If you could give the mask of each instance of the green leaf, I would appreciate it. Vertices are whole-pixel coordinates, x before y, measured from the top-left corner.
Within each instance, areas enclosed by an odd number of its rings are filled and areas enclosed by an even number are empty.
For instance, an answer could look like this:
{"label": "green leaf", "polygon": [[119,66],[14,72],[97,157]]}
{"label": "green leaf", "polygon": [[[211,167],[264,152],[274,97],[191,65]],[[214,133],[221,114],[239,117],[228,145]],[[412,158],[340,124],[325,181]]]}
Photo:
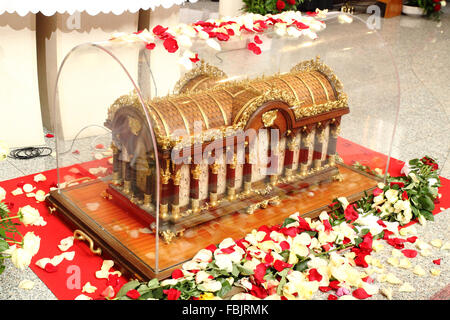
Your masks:
{"label": "green leaf", "polygon": [[120,297],[125,296],[128,291],[134,289],[136,289],[140,284],[138,280],[133,280],[123,285],[117,294],[116,297]]}
{"label": "green leaf", "polygon": [[233,263],[232,265],[232,269],[231,273],[233,276],[234,277],[238,277],[240,272],[240,271],[236,264]]}
{"label": "green leaf", "polygon": [[160,284],[157,278],[153,278],[155,279],[151,279],[147,284],[147,287],[150,289],[154,289],[160,286]]}
{"label": "green leaf", "polygon": [[1,239],[0,240],[0,252],[2,252],[8,249],[9,249],[9,245],[8,244],[5,240]]}
{"label": "green leaf", "polygon": [[222,298],[223,297],[232,289],[232,287],[228,281],[229,280],[223,279],[218,280],[221,282],[222,286],[220,290],[218,291],[217,291],[216,295]]}
{"label": "green leaf", "polygon": [[242,275],[247,276],[252,275],[254,272],[251,270],[246,268],[241,265],[237,264],[239,265],[236,265]]}
{"label": "green leaf", "polygon": [[421,196],[419,199],[419,200],[420,205],[421,203],[422,209],[429,211],[433,211],[435,207],[434,203],[431,199],[430,197],[426,196]]}
{"label": "green leaf", "polygon": [[433,221],[434,221],[434,217],[432,213],[432,212],[424,210],[420,210],[420,214],[424,216],[426,220]]}
{"label": "green leaf", "polygon": [[310,259],[311,258],[308,258],[296,264],[294,268],[296,271],[300,271],[301,272],[305,271],[308,267],[308,265],[307,264]]}
{"label": "green leaf", "polygon": [[286,218],[283,223],[281,227],[282,228],[283,228],[292,223],[298,221],[292,218]]}
{"label": "green leaf", "polygon": [[361,236],[365,236],[370,230],[366,228],[365,228],[361,230],[361,233],[360,231]]}

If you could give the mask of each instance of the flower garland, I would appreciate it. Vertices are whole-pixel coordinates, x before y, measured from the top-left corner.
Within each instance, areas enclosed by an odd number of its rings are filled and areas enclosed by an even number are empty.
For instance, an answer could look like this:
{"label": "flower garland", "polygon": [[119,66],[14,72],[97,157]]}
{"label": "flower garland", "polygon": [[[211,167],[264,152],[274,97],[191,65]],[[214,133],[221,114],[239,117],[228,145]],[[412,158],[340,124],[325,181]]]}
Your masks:
{"label": "flower garland", "polygon": [[[239,16],[230,18],[226,17],[221,19],[210,19],[206,21],[200,21],[190,24],[179,24],[173,27],[166,27],[159,25],[155,26],[151,31],[145,29],[131,34],[121,33],[113,34],[109,41],[114,42],[134,42],[145,41],[147,50],[154,50],[156,46],[163,46],[167,52],[172,53],[181,51],[179,61],[186,69],[191,69],[195,63],[200,60],[198,54],[190,50],[196,40],[204,41],[207,45],[217,51],[221,50],[221,42],[226,42],[232,39],[241,38],[246,35],[255,35],[263,33],[272,28],[279,37],[290,37],[297,38],[304,35],[314,39],[318,38],[316,33],[327,27],[323,21],[319,20],[326,17],[325,11],[316,10],[316,12],[303,15],[298,11],[287,11],[277,14],[270,14],[264,15],[249,13]],[[262,52],[261,48],[262,40],[256,36],[248,44],[247,49],[258,55]]]}
{"label": "flower garland", "polygon": [[[281,224],[273,226],[262,226],[236,241],[230,238],[225,239],[218,245],[211,245],[199,251],[193,259],[183,264],[181,268],[173,271],[171,278],[161,281],[153,279],[148,282],[131,281],[122,286],[113,299],[137,299],[198,300],[230,298],[235,299],[310,299],[318,292],[329,292],[328,299],[365,299],[379,292],[391,298],[392,292],[386,289],[380,290],[372,278],[354,267],[368,268],[369,263],[375,264],[375,259],[369,259],[372,252],[377,250],[382,246],[381,241],[385,241],[408,258],[417,256],[417,251],[405,248],[405,243],[416,243],[417,237],[409,237],[400,227],[412,218],[432,220],[433,201],[438,201],[437,189],[440,185],[436,162],[427,156],[423,158],[411,160],[402,170],[405,175],[398,177],[388,177],[386,185],[380,184],[373,193],[354,203],[349,203],[345,197],[336,198],[330,205],[330,213],[322,212],[316,221],[301,217],[299,213],[292,214]],[[395,276],[389,274],[385,280],[392,283],[399,283]]]}

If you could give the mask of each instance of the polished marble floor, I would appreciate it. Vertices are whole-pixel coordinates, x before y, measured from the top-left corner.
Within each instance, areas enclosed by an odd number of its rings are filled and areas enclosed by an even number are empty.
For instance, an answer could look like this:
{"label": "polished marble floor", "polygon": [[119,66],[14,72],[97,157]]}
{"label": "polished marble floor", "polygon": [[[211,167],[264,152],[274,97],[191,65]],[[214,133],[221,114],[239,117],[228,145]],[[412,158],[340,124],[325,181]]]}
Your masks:
{"label": "polished marble floor", "polygon": [[[354,119],[357,125],[345,124],[342,136],[357,142],[370,142],[373,137],[361,134],[366,125],[377,130],[370,131],[387,141],[376,140],[372,147],[381,152],[388,153],[390,146],[390,137],[394,126],[397,107],[399,103],[398,120],[392,145],[392,156],[398,159],[405,160],[426,155],[433,157],[439,162],[442,177],[450,178],[449,144],[450,130],[450,101],[448,95],[450,84],[450,69],[448,65],[448,54],[450,50],[450,11],[447,6],[440,22],[402,15],[391,19],[381,19],[381,27],[378,32],[384,42],[383,49],[376,52],[390,52],[391,56],[381,57],[373,52],[361,57],[361,61],[374,61],[378,59],[386,59],[390,68],[395,65],[396,69],[375,71],[380,77],[376,83],[376,88],[368,97],[362,83],[347,81],[350,92],[354,93]],[[55,299],[53,295],[29,268],[24,272],[18,272],[15,268],[8,266],[6,271],[0,278],[0,299]],[[54,156],[29,160],[20,160],[8,159],[0,163],[0,181],[55,168],[56,160]],[[181,13],[181,19],[187,22],[217,15],[218,4],[214,2],[200,1],[196,3],[184,6]],[[93,139],[78,140],[76,148],[83,151],[80,155],[72,154],[68,155],[66,164],[75,163],[82,160],[92,160]],[[363,79],[368,77],[364,68],[360,71],[356,68],[346,66],[339,69],[344,78],[359,77]],[[32,279],[37,285],[36,289],[29,291],[18,289],[17,284],[23,279]],[[360,48],[366,45],[365,41],[342,33],[335,36],[351,38],[353,48]],[[398,74],[400,95],[396,97],[396,81],[391,79]],[[46,138],[46,144],[52,148],[56,147],[54,138]],[[372,104],[378,106],[369,114],[367,105]],[[363,21],[369,18],[365,13],[357,16]],[[359,66],[358,61],[354,61],[354,66]]]}

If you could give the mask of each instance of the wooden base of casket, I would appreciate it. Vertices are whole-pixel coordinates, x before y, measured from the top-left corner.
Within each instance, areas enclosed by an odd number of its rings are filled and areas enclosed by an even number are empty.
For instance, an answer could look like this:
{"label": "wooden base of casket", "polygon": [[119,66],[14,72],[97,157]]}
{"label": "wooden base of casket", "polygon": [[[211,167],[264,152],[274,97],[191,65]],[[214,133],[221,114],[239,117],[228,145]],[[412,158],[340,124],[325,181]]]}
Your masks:
{"label": "wooden base of casket", "polygon": [[[316,173],[303,177],[298,176],[296,180],[294,176],[288,181],[284,182],[279,182],[273,186],[263,180],[252,183],[252,189],[247,193],[241,193],[235,196],[235,200],[230,200],[224,194],[215,206],[208,205],[203,207],[195,214],[182,215],[176,223],[160,221],[160,233],[168,232],[171,235],[178,235],[191,228],[214,219],[236,212],[251,214],[258,208],[265,208],[270,205],[277,205],[283,197],[289,196],[292,193],[314,184],[330,182],[335,176],[339,174],[337,167],[327,167]],[[149,225],[156,221],[154,206],[147,208],[140,203],[133,202],[122,192],[122,188],[111,183],[106,190],[110,200],[120,207],[124,210],[133,214],[140,219],[144,221]],[[200,204],[206,204],[206,198]]]}
{"label": "wooden base of casket", "polygon": [[[120,271],[130,277],[145,280],[156,277],[160,279],[168,277],[174,269],[180,268],[181,264],[189,260],[201,249],[211,244],[217,244],[227,237],[238,239],[262,225],[272,225],[281,223],[290,215],[299,211],[303,217],[317,217],[322,211],[327,210],[332,199],[341,196],[347,197],[350,202],[360,199],[365,191],[369,192],[374,189],[379,181],[376,177],[364,173],[339,163],[338,168],[343,181],[332,179],[318,183],[305,179],[297,182],[278,185],[273,196],[278,196],[279,206],[260,206],[257,197],[250,197],[242,202],[246,208],[253,206],[252,214],[245,213],[241,205],[217,208],[216,218],[185,230],[182,237],[178,237],[168,244],[151,232],[148,223],[140,217],[123,209],[105,196],[105,191],[108,187],[109,181],[90,181],[59,191],[52,191],[47,199],[51,211],[56,212],[71,228],[80,230],[86,235],[85,239],[91,242],[91,250],[98,247],[102,249],[102,258],[114,260]],[[93,210],[92,203],[98,203],[97,209]]]}

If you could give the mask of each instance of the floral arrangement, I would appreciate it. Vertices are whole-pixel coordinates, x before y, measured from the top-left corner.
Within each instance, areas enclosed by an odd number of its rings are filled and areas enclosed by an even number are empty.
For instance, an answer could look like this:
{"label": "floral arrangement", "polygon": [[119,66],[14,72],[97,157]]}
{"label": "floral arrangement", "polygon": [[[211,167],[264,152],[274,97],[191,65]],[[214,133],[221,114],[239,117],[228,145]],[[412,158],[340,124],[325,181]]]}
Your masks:
{"label": "floral arrangement", "polygon": [[198,54],[190,50],[196,40],[203,41],[210,47],[217,51],[221,50],[221,42],[227,42],[234,38],[239,38],[246,35],[254,38],[248,44],[247,49],[258,55],[262,52],[261,47],[262,41],[257,35],[263,33],[270,28],[273,28],[277,35],[281,36],[297,38],[301,36],[307,36],[313,39],[317,38],[317,32],[323,30],[326,26],[324,22],[319,20],[326,17],[326,13],[319,10],[316,12],[303,15],[298,11],[285,11],[275,14],[268,14],[264,15],[252,13],[248,13],[237,17],[217,19],[210,19],[206,21],[201,21],[191,24],[180,24],[173,27],[166,27],[159,25],[155,26],[151,31],[147,30],[142,30],[132,34],[118,33],[114,34],[109,41],[131,42],[140,41],[145,41],[147,50],[152,50],[157,46],[162,45],[168,53],[180,53],[179,63],[183,65],[186,69],[192,69],[194,63],[200,60]]}
{"label": "floral arrangement", "polygon": [[431,18],[439,19],[439,17],[441,13],[441,9],[446,6],[446,1],[438,0],[409,0],[406,5],[420,7],[424,9],[424,14],[428,17],[433,17]]}
{"label": "floral arrangement", "polygon": [[[7,192],[0,186],[0,275],[5,269],[5,259],[11,259],[13,264],[18,268],[22,270],[29,265],[33,256],[38,252],[40,245],[40,237],[36,236],[33,232],[28,232],[23,237],[16,227],[20,224],[14,220],[17,219],[25,225],[33,225],[41,218],[38,211],[30,206],[26,206],[19,209],[17,215],[11,217],[10,210],[13,205],[5,202],[4,201]],[[6,144],[0,141],[0,161],[5,160],[8,154],[8,148]]]}
{"label": "floral arrangement", "polygon": [[[378,292],[392,299],[392,290],[379,288],[368,273],[360,272],[356,267],[366,268],[370,265],[381,268],[378,261],[370,256],[372,252],[381,250],[383,240],[393,247],[397,256],[391,259],[390,263],[401,261],[405,265],[410,262],[405,258],[414,258],[418,252],[412,249],[405,249],[405,243],[415,243],[422,251],[427,249],[415,236],[409,236],[408,228],[401,226],[416,218],[422,223],[426,220],[433,220],[432,211],[439,196],[437,192],[440,182],[435,161],[429,157],[409,161],[402,170],[402,175],[398,177],[387,176],[387,184],[380,183],[371,194],[354,203],[349,203],[345,197],[336,198],[329,206],[329,213],[323,211],[316,221],[301,217],[299,213],[292,214],[281,224],[273,226],[262,226],[236,241],[230,238],[225,239],[218,245],[211,245],[199,251],[193,259],[183,264],[181,268],[173,271],[171,278],[161,281],[154,279],[148,282],[131,281],[122,286],[112,299],[165,299],[169,300],[188,299],[195,300],[218,299],[311,299],[316,292],[328,292],[328,300],[347,299],[365,299]],[[383,280],[393,284],[402,284],[393,274],[384,275]],[[410,284],[404,283],[401,288],[406,291],[414,289]],[[423,274],[417,267],[413,272]],[[448,242],[444,247],[450,249]]]}
{"label": "floral arrangement", "polygon": [[297,0],[299,1],[293,0],[243,0],[245,7],[242,9],[246,12],[254,13],[263,15],[270,14],[275,14],[283,11],[296,10],[297,4],[303,3],[303,0]]}

